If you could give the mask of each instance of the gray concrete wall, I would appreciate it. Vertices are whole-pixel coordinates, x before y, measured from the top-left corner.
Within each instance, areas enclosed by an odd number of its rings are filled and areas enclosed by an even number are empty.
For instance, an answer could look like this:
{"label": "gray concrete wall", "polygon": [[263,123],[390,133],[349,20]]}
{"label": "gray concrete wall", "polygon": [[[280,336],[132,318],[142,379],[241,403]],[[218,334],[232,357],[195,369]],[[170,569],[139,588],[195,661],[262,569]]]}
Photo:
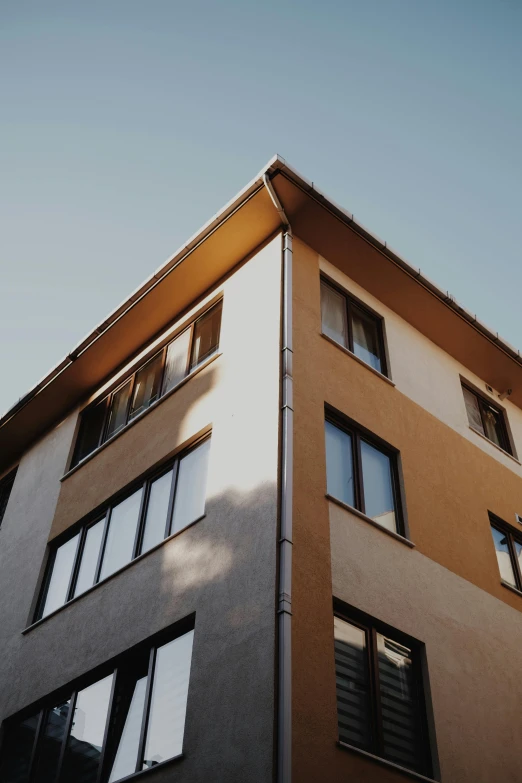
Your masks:
{"label": "gray concrete wall", "polygon": [[[155,772],[155,780],[214,781],[261,783],[272,780],[273,752],[278,435],[280,332],[280,240],[278,236],[225,282],[221,347],[224,354],[60,484],[76,422],[74,414],[23,456],[0,538],[0,719],[7,717],[162,629],[195,612],[196,622],[184,746],[186,758],[174,768]],[[205,518],[24,634],[49,538],[73,524],[93,506],[103,502],[150,466],[164,459],[202,429],[213,426]]]}

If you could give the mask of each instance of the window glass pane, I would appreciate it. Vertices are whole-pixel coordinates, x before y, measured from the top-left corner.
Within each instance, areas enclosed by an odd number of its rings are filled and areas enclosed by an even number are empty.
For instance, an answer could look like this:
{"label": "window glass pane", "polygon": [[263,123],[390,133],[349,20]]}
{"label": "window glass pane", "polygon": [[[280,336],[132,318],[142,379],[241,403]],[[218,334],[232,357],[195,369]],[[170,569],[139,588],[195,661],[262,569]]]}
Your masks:
{"label": "window glass pane", "polygon": [[146,515],[145,526],[142,545],[141,552],[145,552],[165,538],[167,518],[173,472],[171,471],[154,481],[151,485]]}
{"label": "window glass pane", "polygon": [[185,377],[187,370],[188,353],[190,341],[191,329],[189,328],[177,337],[167,348],[167,352],[164,381],[163,384],[163,395],[171,389]]}
{"label": "window glass pane", "polygon": [[321,281],[321,303],[322,325],[322,332],[329,337],[348,349],[348,334],[346,316],[346,301],[344,297],[330,286]]}
{"label": "window glass pane", "polygon": [[117,748],[108,783],[112,783],[135,772],[138,762],[138,753],[145,701],[147,681],[147,669],[148,659],[142,661],[134,679],[126,685],[125,690],[120,699],[121,703],[120,708],[123,712],[120,722],[119,738],[117,744]]}
{"label": "window glass pane", "polygon": [[482,408],[484,416],[485,436],[501,448],[506,448],[507,444],[506,445],[502,424],[502,414],[490,406],[486,403],[482,403]]}
{"label": "window glass pane", "polygon": [[[502,580],[514,587],[517,587],[508,545],[507,536],[501,531],[493,527],[491,527],[492,534],[496,552],[499,569]],[[516,556],[520,556],[518,552]]]}
{"label": "window glass pane", "polygon": [[517,541],[518,540],[514,540],[515,554],[519,569],[519,572],[522,573],[522,544]]}
{"label": "window glass pane", "polygon": [[48,711],[43,731],[38,744],[38,757],[35,765],[36,773],[34,777],[34,783],[55,783],[61,748],[65,735],[66,725],[70,707],[70,699],[60,703],[55,707]]}
{"label": "window glass pane", "polygon": [[351,436],[326,420],[325,425],[327,478],[327,493],[351,506],[355,506],[352,448],[352,440]]}
{"label": "window glass pane", "polygon": [[203,515],[205,510],[206,488],[209,455],[210,449],[210,439],[207,439],[181,459],[179,466],[172,526],[171,531],[172,533],[180,530]]}
{"label": "window glass pane", "polygon": [[41,616],[44,617],[65,603],[67,599],[67,592],[69,587],[75,556],[77,549],[79,533],[65,543],[57,548],[53,565],[51,577],[49,583]]}
{"label": "window glass pane", "polygon": [[157,651],[146,744],[143,767],[145,769],[180,754],[182,749],[193,640],[193,630],[183,636],[161,647]]}
{"label": "window glass pane", "polygon": [[117,505],[113,507],[110,520],[100,577],[102,580],[132,560],[136,532],[138,521],[143,487]]}
{"label": "window glass pane", "polygon": [[76,701],[71,730],[68,737],[61,778],[65,781],[74,781],[74,783],[96,783],[99,767],[112,685],[113,674],[79,692]]}
{"label": "window glass pane", "polygon": [[107,398],[101,402],[87,408],[82,412],[79,432],[76,444],[75,452],[72,464],[73,466],[93,451],[100,444],[101,440],[107,405]]}
{"label": "window glass pane", "polygon": [[109,421],[105,440],[109,438],[121,429],[127,423],[127,416],[128,406],[131,388],[131,379],[126,384],[113,394],[110,406]]}
{"label": "window glass pane", "polygon": [[161,352],[155,357],[137,373],[135,381],[129,419],[133,418],[146,409],[159,398],[162,371],[163,353]]}
{"label": "window glass pane", "polygon": [[11,727],[6,733],[3,743],[2,760],[0,766],[0,780],[4,783],[29,783],[29,777],[31,757],[37,730],[39,714],[37,714]]}
{"label": "window glass pane", "polygon": [[335,661],[339,741],[368,750],[372,746],[370,691],[368,671],[366,636],[364,631],[336,617],[334,621]]}
{"label": "window glass pane", "polygon": [[78,595],[82,593],[94,584],[96,570],[105,523],[105,519],[104,518],[87,529],[86,536],[79,571],[74,591],[74,596]]}
{"label": "window glass pane", "polygon": [[377,633],[378,662],[383,736],[383,748],[385,757],[398,764],[414,770],[420,767],[419,751],[420,745],[418,714],[412,668],[411,650],[404,646]]}
{"label": "window glass pane", "polygon": [[351,308],[353,341],[354,344],[353,349],[354,354],[378,371],[382,372],[379,341],[379,325],[376,320],[352,304]]}
{"label": "window glass pane", "polygon": [[468,419],[469,425],[478,432],[485,435],[478,402],[476,395],[471,392],[466,388],[463,387],[463,393]]}
{"label": "window glass pane", "polygon": [[365,513],[384,527],[396,533],[396,518],[390,459],[388,456],[366,442],[361,440],[361,452],[363,481],[365,504]]}
{"label": "window glass pane", "polygon": [[194,325],[194,332],[190,370],[191,370],[218,350],[219,344],[222,305],[220,303],[199,319]]}

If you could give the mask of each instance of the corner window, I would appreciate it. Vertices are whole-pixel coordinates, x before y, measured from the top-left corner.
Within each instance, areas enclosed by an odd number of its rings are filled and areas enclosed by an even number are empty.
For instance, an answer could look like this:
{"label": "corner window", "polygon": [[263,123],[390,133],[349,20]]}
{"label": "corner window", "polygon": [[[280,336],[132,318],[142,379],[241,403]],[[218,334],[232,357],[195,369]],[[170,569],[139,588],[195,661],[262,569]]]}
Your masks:
{"label": "corner window", "polygon": [[8,502],[15,480],[17,469],[14,469],[6,475],[0,480],[0,527],[4,517]]}
{"label": "corner window", "polygon": [[518,535],[505,523],[496,517],[490,515],[491,525],[491,529],[501,580],[501,581],[522,592],[522,535]]}
{"label": "corner window", "polygon": [[22,719],[10,720],[6,725],[0,764],[0,780],[10,783],[27,783],[31,780],[94,783],[112,783],[181,755],[182,750],[194,630],[157,645],[139,646],[120,657],[107,667],[105,675],[77,688],[73,687],[60,698],[50,698],[40,707]]}
{"label": "corner window", "polygon": [[406,768],[427,776],[432,774],[421,669],[421,644],[400,633],[384,627],[370,618],[359,616],[355,619],[343,615],[334,617],[334,644],[339,740],[341,744],[361,749]]}
{"label": "corner window", "polygon": [[136,417],[145,411],[161,397],[166,394],[201,364],[219,350],[222,302],[219,302],[194,322],[105,398],[89,406],[82,412],[80,427],[71,464],[71,469],[103,443],[115,435]]}
{"label": "corner window", "polygon": [[360,359],[382,374],[387,375],[384,346],[384,340],[382,323],[383,319],[322,278],[321,283],[321,298],[322,332],[327,336],[347,349]]}
{"label": "corner window", "polygon": [[503,411],[488,400],[467,386],[462,384],[463,393],[467,414],[469,426],[508,453],[512,455],[512,450],[508,434]]}
{"label": "corner window", "polygon": [[402,519],[398,476],[397,453],[375,441],[355,428],[327,419],[325,425],[327,480],[327,494],[360,511],[388,530],[404,535],[404,528]]}
{"label": "corner window", "polygon": [[204,513],[210,438],[206,438],[166,467],[124,495],[122,499],[110,505],[102,515],[84,525],[64,541],[53,546],[35,621],[46,616],[115,572],[168,537],[200,518]]}

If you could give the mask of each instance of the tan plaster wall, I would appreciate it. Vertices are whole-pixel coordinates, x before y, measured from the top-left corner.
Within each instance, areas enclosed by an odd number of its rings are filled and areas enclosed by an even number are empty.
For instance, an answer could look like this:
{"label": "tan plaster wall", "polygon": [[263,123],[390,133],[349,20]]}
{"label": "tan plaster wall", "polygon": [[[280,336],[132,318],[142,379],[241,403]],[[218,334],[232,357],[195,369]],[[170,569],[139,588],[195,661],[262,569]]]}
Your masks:
{"label": "tan plaster wall", "polygon": [[[319,275],[320,257],[297,238],[294,244],[294,511],[293,640],[294,769],[297,783],[320,780],[395,781],[405,776],[337,748],[332,622],[332,589],[341,592],[337,596],[427,643],[443,780],[458,783],[521,780],[514,750],[500,762],[506,727],[517,724],[522,691],[514,675],[505,676],[506,660],[516,669],[520,661],[519,646],[522,598],[501,586],[487,515],[488,508],[509,522],[522,504],[522,482],[516,472],[454,428],[321,337]],[[350,518],[345,527],[336,512],[330,540],[329,504],[325,497],[324,405],[326,401],[401,451],[410,534],[417,547],[413,551],[362,520]],[[467,721],[476,708],[487,717],[475,716],[469,725]],[[454,694],[458,684],[462,689],[462,703]],[[473,694],[478,682],[477,701],[473,708]],[[505,709],[505,715],[495,724],[495,717]]]}

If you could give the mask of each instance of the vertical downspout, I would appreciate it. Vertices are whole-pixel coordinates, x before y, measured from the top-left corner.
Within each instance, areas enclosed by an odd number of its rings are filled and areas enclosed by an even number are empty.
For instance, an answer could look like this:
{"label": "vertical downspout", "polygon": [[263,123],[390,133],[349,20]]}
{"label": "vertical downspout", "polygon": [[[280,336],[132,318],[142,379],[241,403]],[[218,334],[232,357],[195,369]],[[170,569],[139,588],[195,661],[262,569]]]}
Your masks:
{"label": "vertical downspout", "polygon": [[292,693],[291,689],[292,669],[291,633],[292,605],[292,529],[293,507],[293,353],[292,330],[292,231],[288,219],[267,175],[263,174],[263,181],[285,228],[282,241],[282,307],[281,382],[281,479],[280,514],[278,612],[278,733],[277,756],[277,783],[291,783],[292,771]]}

